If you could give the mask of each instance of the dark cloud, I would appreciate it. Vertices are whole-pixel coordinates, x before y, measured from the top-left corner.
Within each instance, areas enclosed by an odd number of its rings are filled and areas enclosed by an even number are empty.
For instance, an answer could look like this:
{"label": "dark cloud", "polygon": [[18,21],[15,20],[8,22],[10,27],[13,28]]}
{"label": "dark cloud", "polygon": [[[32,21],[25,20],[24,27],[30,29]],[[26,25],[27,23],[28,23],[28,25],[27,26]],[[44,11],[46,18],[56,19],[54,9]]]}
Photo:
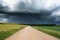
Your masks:
{"label": "dark cloud", "polygon": [[[8,22],[10,22],[10,23],[23,23],[23,24],[41,24],[42,23],[43,24],[43,23],[53,23],[53,21],[55,19],[54,17],[52,18],[52,16],[42,17],[42,15],[39,14],[36,15],[36,14],[22,14],[18,16],[16,14],[15,16],[11,16],[8,18]],[[54,18],[54,19],[53,18]]]}

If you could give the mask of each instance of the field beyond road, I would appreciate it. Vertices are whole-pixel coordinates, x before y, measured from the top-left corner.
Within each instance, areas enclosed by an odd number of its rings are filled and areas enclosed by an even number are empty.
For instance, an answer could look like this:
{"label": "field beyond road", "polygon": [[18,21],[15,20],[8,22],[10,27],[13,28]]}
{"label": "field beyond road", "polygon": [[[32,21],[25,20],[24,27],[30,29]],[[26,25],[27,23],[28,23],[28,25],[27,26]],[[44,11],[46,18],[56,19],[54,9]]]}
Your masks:
{"label": "field beyond road", "polygon": [[31,26],[34,28],[38,30],[48,34],[54,36],[58,38],[60,38],[60,26]]}
{"label": "field beyond road", "polygon": [[18,31],[24,28],[25,26],[25,25],[13,24],[7,24],[4,23],[0,24],[0,40],[4,40],[8,37],[12,35]]}

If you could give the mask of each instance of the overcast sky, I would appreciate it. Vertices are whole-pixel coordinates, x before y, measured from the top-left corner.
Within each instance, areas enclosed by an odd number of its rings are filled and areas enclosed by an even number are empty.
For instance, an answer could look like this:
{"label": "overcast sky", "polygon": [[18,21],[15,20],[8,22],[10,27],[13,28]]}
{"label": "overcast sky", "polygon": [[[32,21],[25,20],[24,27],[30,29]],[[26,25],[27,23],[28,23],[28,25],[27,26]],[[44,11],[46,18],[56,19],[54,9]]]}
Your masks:
{"label": "overcast sky", "polygon": [[[60,0],[0,0],[0,2],[3,6],[6,6],[6,8],[5,9],[8,11],[25,11],[27,9],[28,11],[34,11],[36,12],[42,10],[43,8],[44,10],[50,10],[50,11],[53,11],[52,14],[50,16],[51,19],[53,20],[53,18],[52,18],[54,16],[55,19],[54,19],[54,21],[60,21]],[[0,19],[3,19],[3,21],[5,20],[5,21],[9,19],[4,17],[4,18],[0,18]],[[10,17],[10,19],[13,19],[14,17],[12,18]],[[1,14],[0,15],[5,16]],[[8,8],[8,10],[7,9]],[[32,9],[32,10],[31,9]],[[47,16],[48,17],[48,16]],[[52,16],[52,17],[51,16]],[[5,18],[5,19],[4,18]]]}
{"label": "overcast sky", "polygon": [[[59,6],[60,4],[60,0],[26,0],[28,1],[24,0],[2,0],[3,4],[3,5],[7,5],[10,9],[10,10],[14,11],[12,10],[16,10],[15,7],[19,2],[23,2],[27,5],[25,6],[31,6],[35,8],[37,10],[44,9],[42,8],[46,9],[50,9],[50,10],[54,8],[55,6]],[[17,5],[17,7],[18,7],[18,6]]]}

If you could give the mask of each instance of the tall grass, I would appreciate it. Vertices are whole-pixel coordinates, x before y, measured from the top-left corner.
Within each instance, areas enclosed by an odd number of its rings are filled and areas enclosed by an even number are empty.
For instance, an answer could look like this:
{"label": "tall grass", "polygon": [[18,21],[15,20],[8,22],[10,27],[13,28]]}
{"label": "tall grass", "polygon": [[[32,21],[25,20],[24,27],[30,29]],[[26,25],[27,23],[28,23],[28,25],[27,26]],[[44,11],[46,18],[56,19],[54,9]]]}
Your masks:
{"label": "tall grass", "polygon": [[0,40],[5,40],[5,39],[13,34],[18,31],[25,27],[25,25],[21,25],[15,24],[0,24]]}

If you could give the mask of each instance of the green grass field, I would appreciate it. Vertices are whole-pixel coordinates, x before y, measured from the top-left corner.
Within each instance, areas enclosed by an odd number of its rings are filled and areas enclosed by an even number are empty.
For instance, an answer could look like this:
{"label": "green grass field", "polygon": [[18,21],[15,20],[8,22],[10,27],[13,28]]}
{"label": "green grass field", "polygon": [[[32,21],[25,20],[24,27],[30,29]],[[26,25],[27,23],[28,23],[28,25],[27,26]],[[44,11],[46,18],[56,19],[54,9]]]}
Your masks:
{"label": "green grass field", "polygon": [[25,27],[25,25],[13,24],[0,24],[0,40],[5,40],[5,39],[13,34],[18,31]]}
{"label": "green grass field", "polygon": [[46,33],[50,35],[55,36],[55,37],[60,38],[60,26],[31,26],[34,28]]}

